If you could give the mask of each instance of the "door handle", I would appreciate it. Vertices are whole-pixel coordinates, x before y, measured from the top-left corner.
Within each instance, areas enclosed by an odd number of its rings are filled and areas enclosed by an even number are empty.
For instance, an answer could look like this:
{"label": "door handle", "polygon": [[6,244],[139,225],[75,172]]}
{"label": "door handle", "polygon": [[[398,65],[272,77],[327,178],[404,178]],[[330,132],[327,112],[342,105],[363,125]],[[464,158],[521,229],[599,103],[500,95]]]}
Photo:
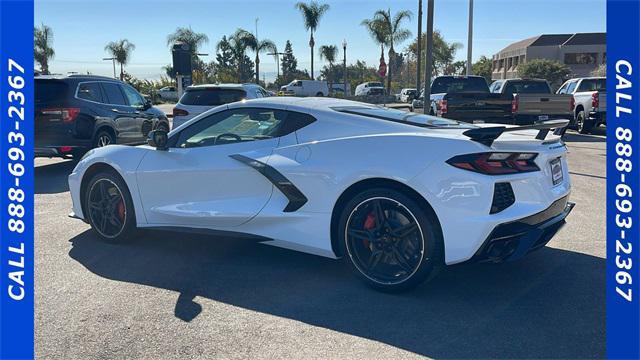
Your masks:
{"label": "door handle", "polygon": [[112,108],[111,111],[117,113],[122,114],[126,114],[130,115],[139,114],[139,111],[130,112],[124,111],[119,110],[115,108]]}

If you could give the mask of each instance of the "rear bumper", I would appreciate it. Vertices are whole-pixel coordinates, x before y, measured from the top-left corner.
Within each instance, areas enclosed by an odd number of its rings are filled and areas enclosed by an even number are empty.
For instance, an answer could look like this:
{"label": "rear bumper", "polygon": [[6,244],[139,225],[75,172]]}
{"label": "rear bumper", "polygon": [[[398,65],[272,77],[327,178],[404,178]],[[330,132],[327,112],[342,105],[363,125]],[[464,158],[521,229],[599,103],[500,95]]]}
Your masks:
{"label": "rear bumper", "polygon": [[533,215],[517,220],[496,226],[470,261],[475,262],[497,262],[517,260],[534,250],[544,247],[565,224],[565,219],[576,205],[568,201],[568,195],[556,201],[546,209]]}
{"label": "rear bumper", "polygon": [[551,114],[553,115],[539,114],[532,115],[526,114],[516,114],[513,118],[513,125],[530,125],[542,121],[555,120],[570,119],[574,116],[570,114]]}
{"label": "rear bumper", "polygon": [[593,111],[589,113],[589,120],[590,120],[594,121],[594,125],[605,124],[606,124],[606,112],[597,112]]}

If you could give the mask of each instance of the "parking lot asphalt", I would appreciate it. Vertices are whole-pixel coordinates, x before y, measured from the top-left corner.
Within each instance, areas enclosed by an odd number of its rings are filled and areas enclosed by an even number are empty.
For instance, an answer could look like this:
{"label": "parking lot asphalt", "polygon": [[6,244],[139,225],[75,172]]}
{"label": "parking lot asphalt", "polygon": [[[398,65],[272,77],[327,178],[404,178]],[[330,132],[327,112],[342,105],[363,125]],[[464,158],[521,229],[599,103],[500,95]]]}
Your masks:
{"label": "parking lot asphalt", "polygon": [[605,356],[605,147],[604,128],[595,135],[567,134],[569,167],[573,183],[571,199],[577,204],[564,229],[543,249],[515,263],[462,265],[446,268],[437,278],[412,292],[396,295],[375,292],[357,280],[341,262],[236,239],[148,231],[129,244],[113,245],[99,241],[84,222],[66,217],[72,207],[66,179],[75,164],[66,160],[36,159],[35,176],[36,357],[44,359],[141,358],[155,359],[176,358],[409,358],[421,356],[439,358],[601,358]]}

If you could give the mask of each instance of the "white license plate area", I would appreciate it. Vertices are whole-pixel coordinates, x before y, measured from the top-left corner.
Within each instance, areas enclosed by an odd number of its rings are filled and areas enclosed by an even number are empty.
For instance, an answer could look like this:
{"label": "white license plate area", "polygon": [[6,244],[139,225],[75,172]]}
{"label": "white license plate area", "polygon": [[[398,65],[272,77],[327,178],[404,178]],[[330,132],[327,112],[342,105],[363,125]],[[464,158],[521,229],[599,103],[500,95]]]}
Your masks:
{"label": "white license plate area", "polygon": [[560,184],[563,180],[563,172],[561,158],[557,158],[550,161],[552,180],[554,186]]}

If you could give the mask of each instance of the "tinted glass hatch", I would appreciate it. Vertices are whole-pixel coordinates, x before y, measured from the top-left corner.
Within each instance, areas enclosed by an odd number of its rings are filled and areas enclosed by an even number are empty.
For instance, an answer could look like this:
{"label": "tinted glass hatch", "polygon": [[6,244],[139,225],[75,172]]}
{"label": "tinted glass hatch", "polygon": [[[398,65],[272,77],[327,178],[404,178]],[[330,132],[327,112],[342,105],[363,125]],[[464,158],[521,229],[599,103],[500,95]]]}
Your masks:
{"label": "tinted glass hatch", "polygon": [[66,97],[68,93],[69,86],[66,82],[58,80],[36,79],[34,89],[35,101],[35,105],[53,102],[59,102],[63,101]]}
{"label": "tinted glass hatch", "polygon": [[232,89],[210,88],[205,88],[201,89],[188,89],[180,100],[180,103],[186,105],[214,106],[226,104],[244,99],[247,95],[245,91],[241,89]]}

